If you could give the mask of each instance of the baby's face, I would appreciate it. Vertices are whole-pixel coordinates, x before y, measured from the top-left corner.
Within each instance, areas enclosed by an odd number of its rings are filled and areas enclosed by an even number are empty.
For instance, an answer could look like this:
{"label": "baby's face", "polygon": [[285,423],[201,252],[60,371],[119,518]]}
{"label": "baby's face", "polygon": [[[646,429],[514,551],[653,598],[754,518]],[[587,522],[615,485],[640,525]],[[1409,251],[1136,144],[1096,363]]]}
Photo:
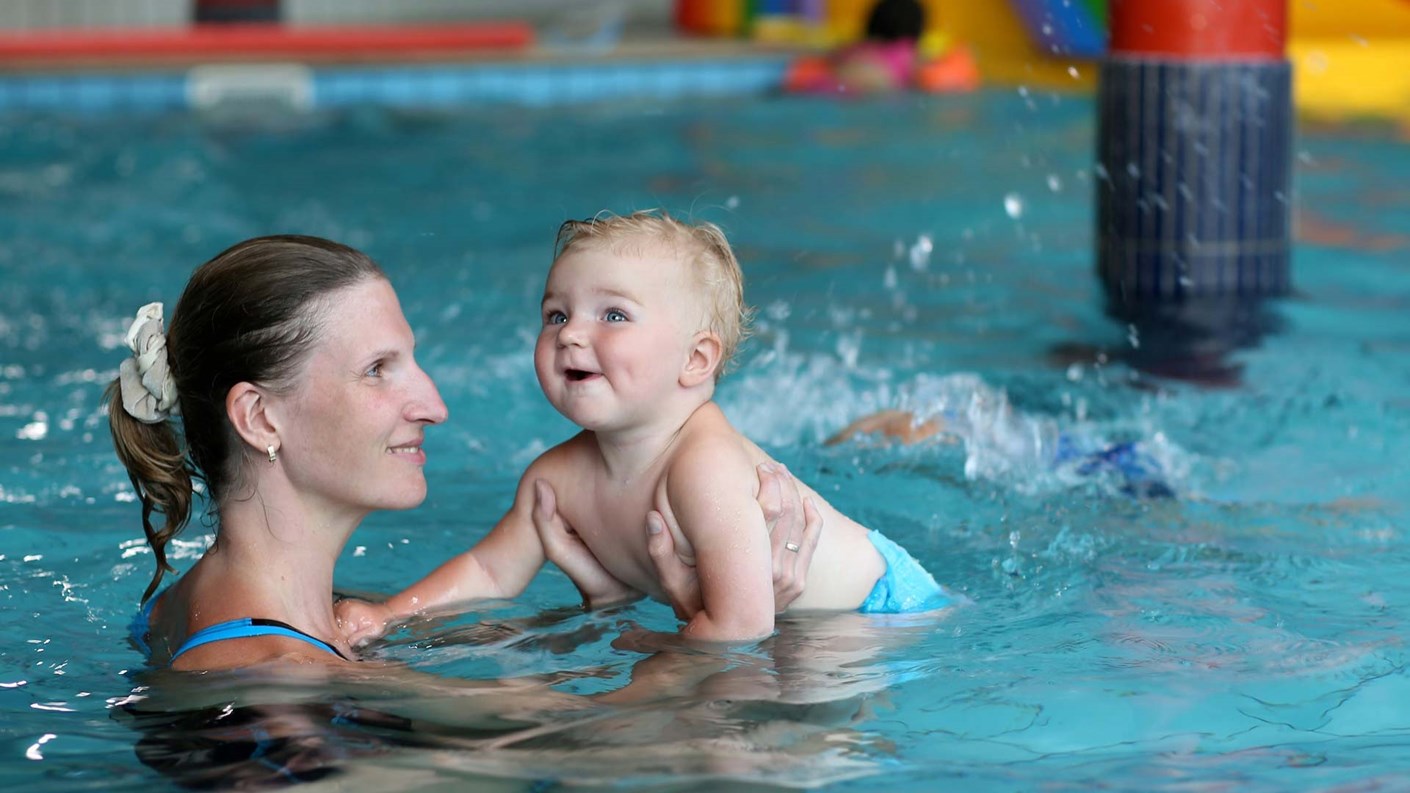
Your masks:
{"label": "baby's face", "polygon": [[535,366],[542,389],[554,407],[581,427],[598,431],[628,427],[650,419],[654,407],[664,404],[679,387],[679,376],[686,363],[694,334],[702,325],[702,302],[694,295],[689,272],[672,251],[660,246],[637,246],[624,253],[593,245],[582,245],[561,255],[550,270],[542,303],[542,325],[535,351]]}

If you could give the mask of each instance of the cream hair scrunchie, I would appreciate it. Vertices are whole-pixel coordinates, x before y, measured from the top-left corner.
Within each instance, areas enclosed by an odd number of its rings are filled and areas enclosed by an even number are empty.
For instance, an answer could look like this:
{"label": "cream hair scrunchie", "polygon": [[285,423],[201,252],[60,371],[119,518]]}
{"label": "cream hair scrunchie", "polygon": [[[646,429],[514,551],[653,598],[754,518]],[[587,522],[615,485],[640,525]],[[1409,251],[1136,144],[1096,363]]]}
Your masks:
{"label": "cream hair scrunchie", "polygon": [[119,371],[121,397],[125,411],[141,422],[151,424],[167,420],[176,402],[176,387],[168,366],[165,335],[163,329],[163,304],[158,302],[145,305],[139,310],[126,335],[126,343],[134,355],[122,362]]}

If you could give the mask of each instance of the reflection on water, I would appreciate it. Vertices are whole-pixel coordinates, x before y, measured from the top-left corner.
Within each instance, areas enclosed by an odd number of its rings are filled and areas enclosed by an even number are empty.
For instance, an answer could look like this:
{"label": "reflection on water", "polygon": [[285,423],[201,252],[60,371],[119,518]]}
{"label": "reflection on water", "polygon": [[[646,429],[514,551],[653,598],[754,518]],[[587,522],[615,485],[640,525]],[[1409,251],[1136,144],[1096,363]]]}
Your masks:
{"label": "reflection on water", "polygon": [[1232,388],[1241,385],[1243,366],[1237,359],[1239,352],[1257,347],[1268,337],[1287,325],[1276,310],[1277,300],[1258,298],[1203,296],[1165,302],[1136,303],[1109,297],[1105,312],[1126,331],[1121,341],[1104,345],[1070,340],[1053,345],[1050,354],[1055,361],[1065,364],[1088,363],[1098,360],[1123,363],[1151,377],[1182,381],[1205,387]]}
{"label": "reflection on water", "polygon": [[[114,718],[139,734],[135,750],[142,763],[183,787],[194,789],[258,789],[344,777],[385,789],[417,788],[432,779],[517,780],[611,786],[624,780],[670,782],[673,789],[729,779],[785,787],[809,787],[870,776],[894,764],[894,745],[871,727],[892,705],[886,692],[913,675],[904,651],[948,617],[943,614],[923,616],[812,615],[782,619],[777,636],[749,648],[727,651],[620,652],[615,663],[557,673],[498,679],[471,679],[422,674],[406,666],[373,660],[368,667],[348,671],[271,669],[213,674],[141,672],[133,693],[112,708]],[[559,651],[581,640],[579,628],[562,613],[544,618],[484,622],[479,629],[428,620],[417,629],[420,660],[457,646],[535,649],[521,639],[564,631]],[[653,634],[622,620],[625,631],[611,637],[618,646],[649,646]],[[583,678],[597,681],[597,694],[568,693]],[[372,654],[409,645],[404,637],[370,649]]]}

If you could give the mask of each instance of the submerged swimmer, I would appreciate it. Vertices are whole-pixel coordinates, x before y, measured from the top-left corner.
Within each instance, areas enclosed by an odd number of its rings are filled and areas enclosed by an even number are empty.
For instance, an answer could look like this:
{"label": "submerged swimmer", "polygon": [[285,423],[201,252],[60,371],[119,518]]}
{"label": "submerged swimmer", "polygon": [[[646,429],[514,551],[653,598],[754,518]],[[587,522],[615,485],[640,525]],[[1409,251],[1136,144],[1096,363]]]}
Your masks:
{"label": "submerged swimmer", "polygon": [[920,378],[902,399],[902,407],[879,411],[855,420],[826,440],[826,445],[835,445],[863,436],[878,436],[909,445],[928,441],[964,443],[967,455],[966,472],[971,478],[990,478],[1008,475],[1031,476],[1058,471],[1082,480],[1101,478],[1113,480],[1117,489],[1127,495],[1146,498],[1172,497],[1174,492],[1166,481],[1162,465],[1137,442],[1117,442],[1060,429],[1055,420],[1014,411],[1005,393],[988,385],[975,375],[958,374],[940,378]]}
{"label": "submerged swimmer", "polygon": [[[110,425],[116,450],[142,503],[142,523],[157,565],[134,631],[149,651],[150,663],[179,670],[227,669],[274,661],[342,665],[357,657],[333,609],[333,567],[354,529],[375,509],[411,510],[426,498],[424,436],[428,427],[445,421],[448,412],[433,381],[416,363],[414,338],[387,277],[371,259],[352,248],[315,237],[279,236],[252,239],[234,245],[194,271],[166,332],[161,304],[144,306],[127,332],[132,352],[109,389]],[[805,524],[798,491],[782,469],[762,468],[759,472],[759,504],[771,531],[774,593],[781,608],[800,593],[821,523]],[[199,481],[215,526],[215,541],[192,567],[158,595],[163,573],[172,572],[166,546],[190,519]],[[572,542],[544,543],[546,556],[566,571],[591,606],[630,594]],[[650,564],[658,564],[663,593],[682,612],[699,609],[691,571],[659,543],[648,540],[644,513],[638,523]],[[536,508],[533,520],[542,523],[548,513]],[[496,576],[492,565],[475,575]]]}

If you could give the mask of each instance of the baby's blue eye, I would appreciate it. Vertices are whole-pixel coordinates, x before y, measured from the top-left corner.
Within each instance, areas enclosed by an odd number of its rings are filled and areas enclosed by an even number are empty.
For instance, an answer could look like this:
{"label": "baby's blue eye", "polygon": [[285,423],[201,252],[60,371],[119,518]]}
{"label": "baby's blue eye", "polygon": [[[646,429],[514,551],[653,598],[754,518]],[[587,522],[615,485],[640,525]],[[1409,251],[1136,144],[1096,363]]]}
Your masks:
{"label": "baby's blue eye", "polygon": [[621,311],[614,309],[606,311],[605,319],[609,322],[624,322],[628,320],[627,316]]}
{"label": "baby's blue eye", "polygon": [[563,312],[559,311],[550,311],[545,316],[545,323],[552,325],[565,323],[567,318]]}
{"label": "baby's blue eye", "polygon": [[379,362],[373,364],[365,371],[364,376],[378,378],[382,377],[382,371],[384,363],[379,361]]}

